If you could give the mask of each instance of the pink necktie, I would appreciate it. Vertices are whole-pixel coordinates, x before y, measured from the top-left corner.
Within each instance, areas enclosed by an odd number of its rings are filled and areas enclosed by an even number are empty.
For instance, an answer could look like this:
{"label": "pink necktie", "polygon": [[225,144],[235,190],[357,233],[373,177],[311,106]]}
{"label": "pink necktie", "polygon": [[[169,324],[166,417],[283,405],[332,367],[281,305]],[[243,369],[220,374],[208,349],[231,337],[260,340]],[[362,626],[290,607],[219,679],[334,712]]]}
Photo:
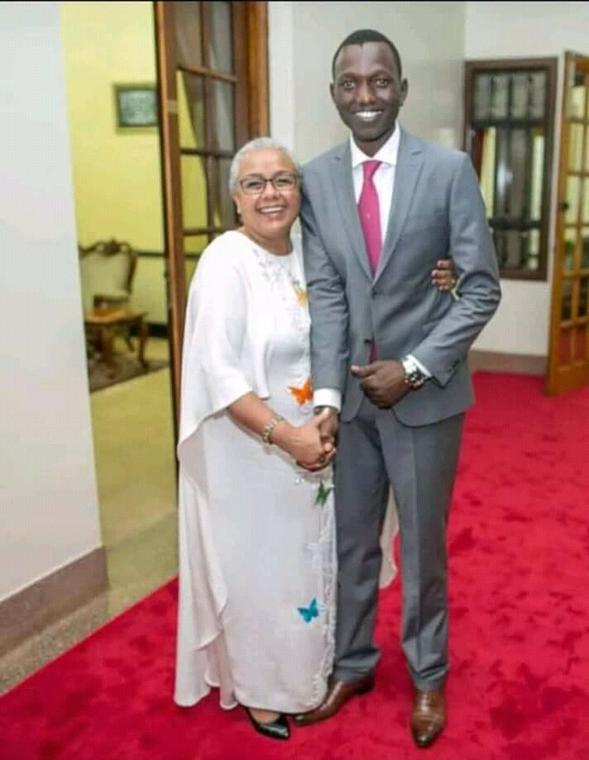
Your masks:
{"label": "pink necktie", "polygon": [[381,227],[378,195],[372,177],[382,162],[373,160],[362,163],[364,182],[358,202],[359,215],[369,261],[373,275],[376,271],[382,248]]}
{"label": "pink necktie", "polygon": [[[369,261],[373,275],[377,269],[382,247],[380,215],[378,195],[372,177],[382,162],[374,160],[363,162],[363,169],[364,181],[358,203],[359,214]],[[369,361],[374,362],[377,358],[375,343],[371,341],[370,346]]]}

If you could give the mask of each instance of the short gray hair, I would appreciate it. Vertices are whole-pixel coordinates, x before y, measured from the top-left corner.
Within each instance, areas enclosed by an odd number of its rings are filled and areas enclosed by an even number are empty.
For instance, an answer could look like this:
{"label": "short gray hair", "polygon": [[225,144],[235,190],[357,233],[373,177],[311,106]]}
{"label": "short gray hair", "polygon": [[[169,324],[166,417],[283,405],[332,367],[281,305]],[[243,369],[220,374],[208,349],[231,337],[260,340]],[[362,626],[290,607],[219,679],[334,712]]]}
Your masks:
{"label": "short gray hair", "polygon": [[233,158],[230,166],[229,179],[229,189],[230,193],[234,193],[237,189],[239,172],[241,160],[249,153],[259,150],[273,149],[282,152],[294,165],[297,176],[300,176],[300,167],[289,150],[282,144],[270,137],[265,136],[256,138],[248,142],[240,148]]}

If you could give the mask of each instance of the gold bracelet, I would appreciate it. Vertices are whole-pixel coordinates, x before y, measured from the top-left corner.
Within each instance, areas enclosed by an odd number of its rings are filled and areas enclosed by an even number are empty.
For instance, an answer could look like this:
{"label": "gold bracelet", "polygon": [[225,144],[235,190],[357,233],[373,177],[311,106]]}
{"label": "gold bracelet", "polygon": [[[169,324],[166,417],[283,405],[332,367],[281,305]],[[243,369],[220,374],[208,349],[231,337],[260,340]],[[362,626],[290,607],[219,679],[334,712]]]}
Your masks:
{"label": "gold bracelet", "polygon": [[276,413],[264,427],[262,433],[262,439],[263,443],[268,444],[272,444],[272,434],[276,426],[282,421],[284,421],[284,417]]}

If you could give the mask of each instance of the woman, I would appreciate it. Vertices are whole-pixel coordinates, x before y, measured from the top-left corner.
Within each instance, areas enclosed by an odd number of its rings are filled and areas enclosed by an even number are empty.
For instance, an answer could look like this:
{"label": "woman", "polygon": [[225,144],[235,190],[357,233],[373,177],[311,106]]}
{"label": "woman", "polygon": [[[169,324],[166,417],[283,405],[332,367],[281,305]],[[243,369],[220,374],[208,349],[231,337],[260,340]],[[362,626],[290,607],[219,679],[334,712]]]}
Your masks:
{"label": "woman", "polygon": [[335,539],[330,462],[335,452],[333,442],[321,440],[319,428],[323,415],[313,416],[309,358],[309,320],[301,252],[291,246],[290,231],[300,209],[299,173],[287,150],[267,137],[246,144],[235,156],[230,173],[230,189],[242,223],[240,230],[227,232],[213,241],[203,253],[190,289],[185,327],[179,455],[180,467],[180,594],[175,702],[191,706],[208,693],[211,686],[219,686],[222,707],[244,706],[256,730],[272,738],[287,739],[290,731],[285,714],[304,712],[318,705],[325,694],[333,657],[335,612]]}
{"label": "woman", "polygon": [[308,331],[309,327],[301,254],[291,249],[290,230],[299,210],[298,172],[291,158],[268,139],[247,145],[236,155],[231,172],[231,191],[243,223],[241,229],[220,235],[204,252],[190,289],[185,331],[180,442],[180,602],[176,702],[193,705],[214,685],[220,686],[222,706],[245,705],[256,729],[275,738],[288,738],[288,724],[283,714],[311,709],[324,695],[333,653],[335,552],[330,473],[314,472],[333,456],[333,445],[320,441],[320,417],[313,417],[309,379]]}

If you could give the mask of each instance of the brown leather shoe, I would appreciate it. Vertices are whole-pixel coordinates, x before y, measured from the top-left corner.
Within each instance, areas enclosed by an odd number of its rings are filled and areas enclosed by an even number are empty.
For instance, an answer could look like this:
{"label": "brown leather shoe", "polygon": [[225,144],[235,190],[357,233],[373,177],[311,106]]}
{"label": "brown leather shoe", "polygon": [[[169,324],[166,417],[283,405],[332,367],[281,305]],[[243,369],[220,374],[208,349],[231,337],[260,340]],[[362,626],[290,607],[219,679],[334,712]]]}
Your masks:
{"label": "brown leather shoe", "polygon": [[293,716],[293,720],[297,726],[305,726],[325,720],[336,714],[346,703],[353,696],[367,693],[373,689],[375,681],[373,673],[352,681],[346,682],[334,679],[330,684],[327,694],[322,702],[318,707],[311,711]]}
{"label": "brown leather shoe", "polygon": [[445,697],[443,689],[426,691],[415,690],[411,721],[412,735],[417,746],[424,748],[431,745],[441,732],[445,725],[446,717]]}

